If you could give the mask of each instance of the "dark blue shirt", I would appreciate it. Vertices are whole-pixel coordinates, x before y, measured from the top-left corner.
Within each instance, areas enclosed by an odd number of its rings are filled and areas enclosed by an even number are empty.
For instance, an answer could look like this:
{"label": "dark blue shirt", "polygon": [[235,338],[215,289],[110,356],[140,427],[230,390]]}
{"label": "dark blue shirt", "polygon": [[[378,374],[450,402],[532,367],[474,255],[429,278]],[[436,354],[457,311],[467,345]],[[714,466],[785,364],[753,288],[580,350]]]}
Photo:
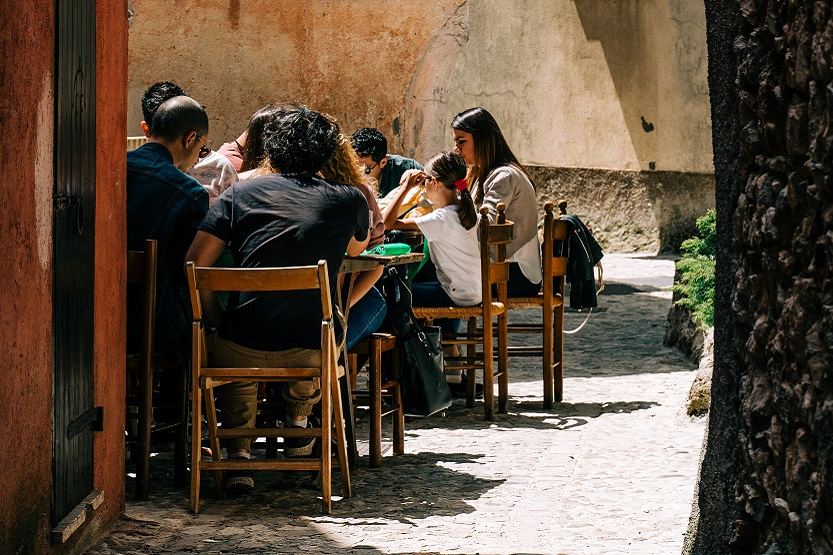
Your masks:
{"label": "dark blue shirt", "polygon": [[[190,336],[192,316],[184,294],[185,280],[183,268],[185,256],[208,209],[208,192],[193,178],[185,174],[173,164],[173,157],[165,146],[157,143],[148,143],[127,155],[127,249],[143,250],[145,239],[156,239],[158,244],[157,278],[156,347],[190,356]],[[135,342],[139,332],[140,288],[128,287],[128,346]]]}
{"label": "dark blue shirt", "polygon": [[382,171],[379,181],[378,194],[382,198],[395,188],[399,186],[401,177],[407,170],[411,169],[424,170],[423,166],[413,159],[391,154],[387,154],[388,160]]}

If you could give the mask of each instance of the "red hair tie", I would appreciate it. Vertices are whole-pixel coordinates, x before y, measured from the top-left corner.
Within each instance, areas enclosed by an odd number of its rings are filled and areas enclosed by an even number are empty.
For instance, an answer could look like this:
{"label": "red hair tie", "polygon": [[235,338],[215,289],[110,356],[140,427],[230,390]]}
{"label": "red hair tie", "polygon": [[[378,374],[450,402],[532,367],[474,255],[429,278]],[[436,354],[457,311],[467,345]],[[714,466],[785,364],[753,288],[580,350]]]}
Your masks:
{"label": "red hair tie", "polygon": [[468,185],[467,181],[464,177],[463,179],[458,180],[455,182],[455,186],[457,190],[461,192],[467,189]]}

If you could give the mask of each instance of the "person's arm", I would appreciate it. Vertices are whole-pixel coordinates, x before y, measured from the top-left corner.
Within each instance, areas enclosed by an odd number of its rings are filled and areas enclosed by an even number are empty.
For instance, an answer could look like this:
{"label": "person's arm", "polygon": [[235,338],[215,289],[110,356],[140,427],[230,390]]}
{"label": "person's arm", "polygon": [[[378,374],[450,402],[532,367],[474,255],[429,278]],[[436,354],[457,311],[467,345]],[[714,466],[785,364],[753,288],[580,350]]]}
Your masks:
{"label": "person's arm", "polygon": [[346,253],[350,256],[356,256],[360,254],[365,250],[368,243],[370,239],[370,234],[368,231],[366,238],[362,241],[358,241],[355,237],[351,238],[350,242],[346,249]]}
{"label": "person's arm", "polygon": [[489,209],[488,216],[491,223],[496,222],[498,213],[497,208],[498,204],[503,203],[508,208],[515,195],[515,184],[512,173],[508,170],[504,168],[499,168],[491,173],[483,183],[484,191],[484,197],[481,206],[485,206]]}
{"label": "person's arm", "polygon": [[392,198],[382,211],[382,214],[386,229],[417,229],[409,227],[398,227],[398,216],[403,202],[409,191],[420,184],[424,183],[426,175],[423,171],[417,170],[408,170],[403,175],[400,181],[400,186],[396,189]]}
{"label": "person's arm", "polygon": [[[186,262],[193,261],[196,267],[211,267],[220,256],[226,247],[226,242],[206,231],[198,231],[185,257]],[[224,308],[216,292],[205,290],[200,290],[200,298],[204,317],[216,327],[220,325]]]}
{"label": "person's arm", "polygon": [[384,266],[380,264],[376,269],[359,273],[354,279],[353,286],[349,302],[349,306],[353,306],[357,302],[369,291],[382,275]]}

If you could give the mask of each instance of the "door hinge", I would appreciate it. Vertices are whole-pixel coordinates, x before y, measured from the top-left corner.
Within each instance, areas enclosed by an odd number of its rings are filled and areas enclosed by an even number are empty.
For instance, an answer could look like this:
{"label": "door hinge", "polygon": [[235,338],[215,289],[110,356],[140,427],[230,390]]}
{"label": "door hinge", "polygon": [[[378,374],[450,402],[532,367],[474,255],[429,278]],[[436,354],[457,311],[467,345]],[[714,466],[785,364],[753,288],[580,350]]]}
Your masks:
{"label": "door hinge", "polygon": [[75,205],[83,203],[83,198],[81,195],[77,195],[55,194],[53,197],[53,210],[56,212],[71,205]]}
{"label": "door hinge", "polygon": [[67,438],[69,439],[78,434],[86,428],[91,427],[93,431],[103,431],[104,415],[104,406],[99,406],[92,408],[85,412],[68,425],[67,430]]}

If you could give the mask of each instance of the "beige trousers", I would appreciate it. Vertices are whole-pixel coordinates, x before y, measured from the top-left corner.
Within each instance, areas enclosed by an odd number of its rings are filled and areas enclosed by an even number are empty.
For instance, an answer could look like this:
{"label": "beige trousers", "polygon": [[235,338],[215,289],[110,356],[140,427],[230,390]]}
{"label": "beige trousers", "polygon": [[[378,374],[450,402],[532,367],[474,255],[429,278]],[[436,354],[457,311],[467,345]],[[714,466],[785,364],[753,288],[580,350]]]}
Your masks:
{"label": "beige trousers", "polygon": [[[296,348],[279,351],[263,351],[247,348],[222,338],[215,334],[207,340],[209,361],[212,366],[221,367],[287,367],[306,368],[319,367],[321,363],[321,350]],[[235,382],[215,388],[215,398],[217,407],[222,413],[223,428],[254,428],[256,419],[258,383]],[[316,383],[309,380],[285,383],[282,395],[286,402],[286,414],[293,416],[307,416],[311,414],[313,406],[320,401],[321,393]],[[224,445],[229,450],[250,450],[251,438],[228,439]]]}

